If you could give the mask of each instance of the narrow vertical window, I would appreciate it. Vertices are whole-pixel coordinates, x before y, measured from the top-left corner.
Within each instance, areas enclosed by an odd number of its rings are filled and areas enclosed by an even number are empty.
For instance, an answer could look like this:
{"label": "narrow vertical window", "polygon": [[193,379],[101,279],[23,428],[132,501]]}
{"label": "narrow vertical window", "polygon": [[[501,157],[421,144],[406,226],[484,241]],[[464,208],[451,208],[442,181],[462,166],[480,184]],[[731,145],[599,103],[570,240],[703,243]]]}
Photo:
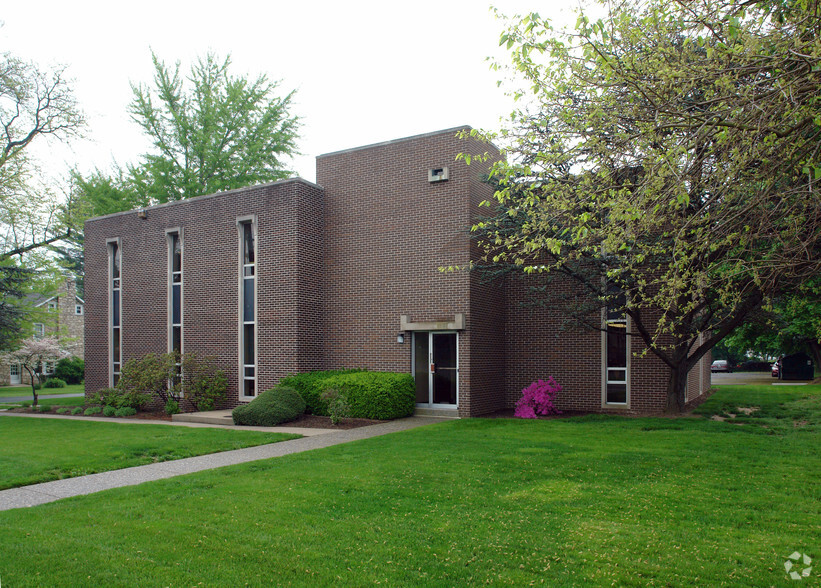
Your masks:
{"label": "narrow vertical window", "polygon": [[604,398],[605,404],[628,404],[628,346],[627,319],[623,309],[625,301],[623,295],[616,295],[606,309],[604,314],[603,359],[605,376],[604,389]]}
{"label": "narrow vertical window", "polygon": [[168,324],[168,352],[176,354],[176,380],[173,384],[179,384],[181,377],[181,356],[183,352],[183,311],[183,251],[181,235],[181,231],[170,231],[168,235],[168,289],[169,301]]}
{"label": "narrow vertical window", "polygon": [[255,229],[254,222],[249,220],[240,222],[239,227],[239,235],[241,243],[240,262],[240,336],[241,376],[240,380],[242,388],[241,395],[246,398],[256,397],[256,297]]}
{"label": "narrow vertical window", "polygon": [[111,385],[116,386],[120,378],[122,361],[121,350],[121,256],[119,243],[115,241],[109,244],[110,305],[110,319]]}

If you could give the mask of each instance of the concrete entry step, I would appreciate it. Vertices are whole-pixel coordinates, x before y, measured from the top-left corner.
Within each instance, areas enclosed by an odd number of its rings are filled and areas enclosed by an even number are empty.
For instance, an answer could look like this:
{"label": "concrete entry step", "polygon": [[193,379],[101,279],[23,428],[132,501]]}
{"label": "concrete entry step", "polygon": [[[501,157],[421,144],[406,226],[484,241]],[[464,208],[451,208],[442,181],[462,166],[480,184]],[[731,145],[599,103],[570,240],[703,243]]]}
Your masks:
{"label": "concrete entry step", "polygon": [[183,413],[172,415],[172,422],[186,422],[210,424],[225,425],[233,425],[232,410],[217,410],[215,411],[210,411],[191,413]]}
{"label": "concrete entry step", "polygon": [[417,407],[415,410],[414,416],[423,417],[446,418],[456,419],[459,418],[457,410],[455,409],[430,408],[424,407]]}

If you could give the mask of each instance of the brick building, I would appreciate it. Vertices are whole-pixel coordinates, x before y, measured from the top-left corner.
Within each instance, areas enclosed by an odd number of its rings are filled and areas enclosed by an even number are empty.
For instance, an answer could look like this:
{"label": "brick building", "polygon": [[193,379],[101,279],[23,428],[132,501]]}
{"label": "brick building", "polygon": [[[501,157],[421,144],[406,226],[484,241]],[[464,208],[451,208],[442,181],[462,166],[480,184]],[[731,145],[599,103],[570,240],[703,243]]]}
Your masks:
{"label": "brick building", "polygon": [[[512,407],[525,384],[552,375],[564,388],[558,400],[560,408],[591,411],[620,410],[648,412],[664,410],[667,369],[653,357],[636,358],[626,350],[639,351],[640,342],[622,336],[623,368],[606,369],[607,341],[599,332],[578,331],[557,340],[552,334],[561,317],[521,306],[527,289],[512,282],[489,284],[473,273],[439,271],[442,267],[465,264],[479,255],[468,229],[493,190],[480,180],[487,167],[455,160],[458,153],[483,154],[489,146],[456,138],[457,128],[318,156],[316,184],[298,178],[92,219],[86,223],[86,393],[114,385],[123,360],[173,349],[214,356],[229,376],[229,406],[248,401],[287,374],[311,370],[358,367],[415,374],[418,406],[453,410],[460,416],[474,416]],[[705,358],[699,372],[691,374],[687,397],[691,401],[710,387],[709,358]]]}
{"label": "brick building", "polygon": [[[54,292],[48,295],[36,294],[28,295],[25,300],[25,307],[31,310],[30,318],[34,336],[56,336],[64,347],[72,356],[84,358],[84,316],[85,302],[77,295],[74,277],[65,277]],[[0,386],[23,384],[31,384],[27,372],[18,365],[0,364]],[[53,373],[54,366],[50,364],[44,367],[44,374]]]}

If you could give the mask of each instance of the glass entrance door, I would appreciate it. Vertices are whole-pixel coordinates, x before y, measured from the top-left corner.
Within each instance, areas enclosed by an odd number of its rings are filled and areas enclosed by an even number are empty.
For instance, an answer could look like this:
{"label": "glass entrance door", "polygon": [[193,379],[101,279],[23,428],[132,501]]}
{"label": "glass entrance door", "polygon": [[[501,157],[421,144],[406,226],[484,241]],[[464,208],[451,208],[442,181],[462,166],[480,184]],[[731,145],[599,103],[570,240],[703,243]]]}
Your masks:
{"label": "glass entrance door", "polygon": [[453,407],[457,406],[458,371],[457,334],[446,332],[426,332],[420,331],[413,334],[413,367],[416,386],[416,400],[418,404],[433,405],[440,405]]}

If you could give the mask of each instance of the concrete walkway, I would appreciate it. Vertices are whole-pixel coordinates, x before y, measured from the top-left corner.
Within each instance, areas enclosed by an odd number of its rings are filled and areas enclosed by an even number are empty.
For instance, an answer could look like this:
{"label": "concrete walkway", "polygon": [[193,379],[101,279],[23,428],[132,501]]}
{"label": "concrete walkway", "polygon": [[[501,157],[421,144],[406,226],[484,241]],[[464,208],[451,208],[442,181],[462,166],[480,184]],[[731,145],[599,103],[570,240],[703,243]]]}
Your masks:
{"label": "concrete walkway", "polygon": [[[259,460],[273,458],[406,430],[443,421],[441,418],[421,417],[410,417],[385,423],[347,430],[329,432],[308,437],[254,447],[134,467],[0,491],[0,511],[43,504],[68,497],[89,494],[113,488],[128,486],[221,467]],[[272,432],[278,432],[286,428],[268,428]]]}

